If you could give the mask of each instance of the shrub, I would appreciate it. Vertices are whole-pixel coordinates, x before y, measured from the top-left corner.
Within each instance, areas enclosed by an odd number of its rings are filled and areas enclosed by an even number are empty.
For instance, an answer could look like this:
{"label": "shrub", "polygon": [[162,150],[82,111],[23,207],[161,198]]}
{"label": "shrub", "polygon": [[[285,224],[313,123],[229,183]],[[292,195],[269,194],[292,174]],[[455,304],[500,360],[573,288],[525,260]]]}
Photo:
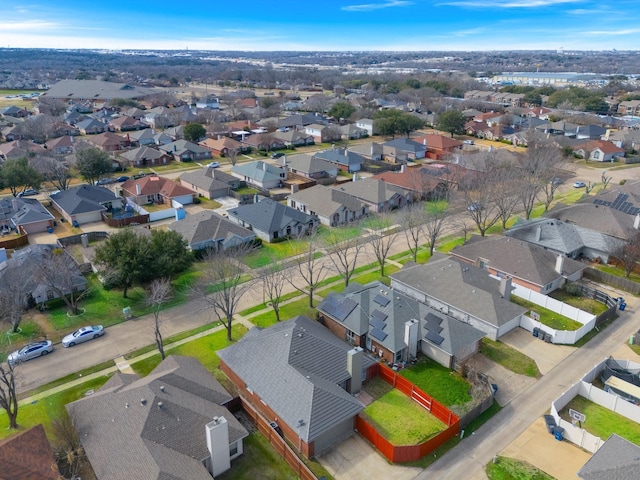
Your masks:
{"label": "shrub", "polygon": [[199,197],[194,197],[193,202],[193,203],[197,205],[197,204],[201,204],[202,202],[202,201]]}
{"label": "shrub", "polygon": [[621,181],[620,179],[619,185],[623,185],[625,184],[627,180],[626,179],[622,179]]}

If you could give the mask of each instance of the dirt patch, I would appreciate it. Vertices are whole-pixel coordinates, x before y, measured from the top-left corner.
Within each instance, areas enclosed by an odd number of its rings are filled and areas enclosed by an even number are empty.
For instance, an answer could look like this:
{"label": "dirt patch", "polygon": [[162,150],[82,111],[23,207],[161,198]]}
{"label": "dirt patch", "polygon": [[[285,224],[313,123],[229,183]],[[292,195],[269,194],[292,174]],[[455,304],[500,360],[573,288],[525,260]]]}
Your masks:
{"label": "dirt patch", "polygon": [[48,339],[54,342],[60,341],[62,335],[54,329],[46,315],[36,310],[32,310],[27,314],[25,319],[33,322],[39,326],[43,339]]}

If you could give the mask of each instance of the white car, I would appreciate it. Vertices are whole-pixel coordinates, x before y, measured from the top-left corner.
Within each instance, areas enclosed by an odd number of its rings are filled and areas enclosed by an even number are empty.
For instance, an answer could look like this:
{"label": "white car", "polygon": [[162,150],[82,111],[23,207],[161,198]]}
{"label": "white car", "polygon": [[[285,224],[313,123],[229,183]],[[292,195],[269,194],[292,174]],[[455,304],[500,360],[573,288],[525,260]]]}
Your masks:
{"label": "white car", "polygon": [[575,188],[585,188],[586,186],[585,182],[579,181],[578,181],[573,184],[574,189]]}
{"label": "white car", "polygon": [[102,325],[97,325],[93,326],[86,326],[79,329],[67,335],[62,339],[62,343],[64,347],[71,347],[77,344],[82,343],[89,340],[95,339],[101,336],[105,333],[104,329]]}
{"label": "white car", "polygon": [[218,162],[211,162],[206,166],[209,168],[218,168],[220,167],[220,163]]}
{"label": "white car", "polygon": [[48,340],[42,341],[31,343],[8,355],[7,359],[8,363],[12,365],[38,357],[46,355],[53,351],[53,345],[51,341]]}

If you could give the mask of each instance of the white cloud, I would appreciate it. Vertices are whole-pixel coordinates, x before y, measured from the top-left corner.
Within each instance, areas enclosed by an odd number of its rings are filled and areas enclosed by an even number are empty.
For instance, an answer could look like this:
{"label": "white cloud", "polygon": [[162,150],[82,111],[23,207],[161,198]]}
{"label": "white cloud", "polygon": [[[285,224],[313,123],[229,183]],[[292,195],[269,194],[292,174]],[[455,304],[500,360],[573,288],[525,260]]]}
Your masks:
{"label": "white cloud", "polygon": [[635,35],[640,33],[640,29],[627,29],[625,30],[613,30],[607,31],[603,30],[585,31],[581,33],[585,35],[598,36],[614,36]]}
{"label": "white cloud", "polygon": [[340,9],[347,11],[370,11],[393,7],[402,7],[414,5],[414,2],[410,1],[398,0],[393,0],[383,3],[362,4],[356,5],[345,6]]}
{"label": "white cloud", "polygon": [[443,2],[436,4],[439,6],[453,6],[467,8],[477,8],[488,9],[503,8],[507,9],[518,8],[534,8],[550,6],[556,6],[560,4],[579,3],[583,0],[503,0],[487,1],[481,0],[477,1],[471,0],[464,0],[460,1]]}
{"label": "white cloud", "polygon": [[64,26],[58,23],[42,21],[40,20],[27,20],[25,21],[17,21],[0,23],[0,31],[23,31],[46,30],[61,28]]}

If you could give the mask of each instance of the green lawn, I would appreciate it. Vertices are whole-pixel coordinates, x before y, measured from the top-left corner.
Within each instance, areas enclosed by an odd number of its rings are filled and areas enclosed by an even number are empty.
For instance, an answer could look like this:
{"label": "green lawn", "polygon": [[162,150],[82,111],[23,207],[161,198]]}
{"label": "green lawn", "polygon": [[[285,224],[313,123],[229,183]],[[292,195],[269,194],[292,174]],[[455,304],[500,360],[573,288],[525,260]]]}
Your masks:
{"label": "green lawn", "polygon": [[243,440],[243,455],[232,461],[231,465],[231,469],[224,473],[216,476],[216,480],[232,480],[249,479],[272,480],[296,480],[298,477],[295,473],[288,465],[283,458],[279,456],[269,444],[265,437],[257,432],[253,432],[248,437]]}
{"label": "green lawn", "polygon": [[398,390],[394,389],[366,407],[363,413],[365,418],[371,421],[382,435],[394,445],[415,445],[425,441],[446,429],[446,425],[431,414],[425,409]]}
{"label": "green lawn", "polygon": [[612,265],[596,265],[595,268],[609,274],[622,278],[627,278],[632,281],[640,282],[640,274],[632,272],[628,278],[623,269]]}
{"label": "green lawn", "polygon": [[582,324],[560,314],[546,308],[527,301],[519,297],[513,295],[509,298],[511,302],[521,306],[537,313],[540,315],[540,322],[549,327],[558,330],[576,331],[582,326]]}
{"label": "green lawn", "polygon": [[[309,301],[306,295],[303,298],[281,306],[280,309],[280,319],[281,321],[289,319],[299,315],[304,315],[312,319],[316,319],[316,308],[309,308]],[[249,319],[253,324],[259,327],[267,327],[276,323],[276,316],[272,308],[269,311],[256,316]],[[314,295],[314,305],[317,305],[318,301]]]}
{"label": "green lawn", "polygon": [[518,374],[536,378],[540,375],[538,368],[534,360],[515,349],[501,342],[496,342],[485,337],[482,339],[481,348],[481,353],[491,360],[501,365],[511,371]]}
{"label": "green lawn", "polygon": [[408,379],[439,402],[448,407],[455,405],[464,405],[472,399],[470,392],[470,385],[461,375],[444,367],[432,360],[425,357],[420,357],[416,364],[400,370],[400,375]]}
{"label": "green lawn", "polygon": [[[213,373],[217,370],[220,362],[219,358],[215,352],[224,348],[230,345],[227,339],[227,331],[224,329],[178,346],[174,348],[169,347],[164,351],[169,355],[183,355],[197,358],[207,370]],[[145,376],[155,368],[160,362],[160,355],[157,354],[147,358],[131,364],[131,366],[136,373],[141,376]],[[239,340],[247,331],[246,327],[240,324],[235,324],[233,327],[233,332],[232,336],[235,341]]]}
{"label": "green lawn", "polygon": [[[259,268],[270,264],[275,260],[280,260],[294,256],[302,252],[307,244],[305,240],[290,240],[274,243],[263,242],[261,247],[251,252],[243,258],[243,262],[250,268]],[[316,259],[322,255],[318,251]]]}
{"label": "green lawn", "polygon": [[39,325],[32,321],[25,320],[20,323],[19,330],[17,333],[11,333],[11,327],[8,323],[4,324],[1,332],[0,333],[0,351],[4,352],[6,350],[10,352],[19,347],[17,346],[39,338],[42,334],[42,331]]}
{"label": "green lawn", "polygon": [[[52,424],[53,420],[62,418],[67,415],[65,405],[78,399],[84,396],[85,392],[98,389],[108,380],[109,376],[104,376],[65,390],[47,397],[31,404],[20,406],[18,412],[18,422],[20,430],[28,429],[38,424],[42,424],[48,437],[54,448],[58,443]],[[8,429],[8,419],[4,410],[0,410],[0,438],[5,438],[16,432]]]}
{"label": "green lawn", "polygon": [[562,418],[570,422],[572,421],[567,412],[570,408],[586,415],[586,421],[582,423],[582,427],[588,432],[605,440],[613,433],[615,433],[635,444],[640,446],[640,424],[612,411],[594,403],[581,396],[575,396],[559,413]]}
{"label": "green lawn", "polygon": [[489,480],[555,480],[553,477],[542,471],[527,462],[511,458],[499,456],[496,463],[491,462],[486,466],[485,471]]}
{"label": "green lawn", "polygon": [[596,315],[600,314],[607,310],[606,305],[591,298],[574,296],[568,293],[565,290],[559,289],[550,293],[549,296],[572,306]]}

